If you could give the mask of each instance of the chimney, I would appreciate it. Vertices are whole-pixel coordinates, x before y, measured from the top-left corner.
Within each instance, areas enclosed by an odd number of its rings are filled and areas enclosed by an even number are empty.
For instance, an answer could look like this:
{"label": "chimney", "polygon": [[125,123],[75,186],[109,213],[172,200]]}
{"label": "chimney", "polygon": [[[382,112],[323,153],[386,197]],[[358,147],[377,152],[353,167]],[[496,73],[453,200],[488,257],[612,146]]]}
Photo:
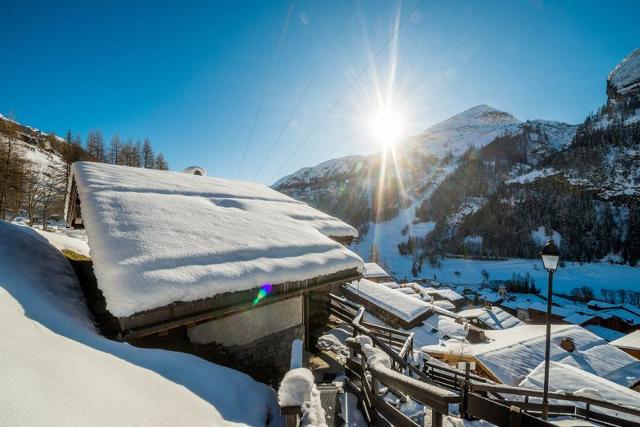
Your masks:
{"label": "chimney", "polygon": [[561,348],[568,352],[572,352],[575,351],[575,344],[573,338],[569,337],[568,337],[561,339],[560,346]]}

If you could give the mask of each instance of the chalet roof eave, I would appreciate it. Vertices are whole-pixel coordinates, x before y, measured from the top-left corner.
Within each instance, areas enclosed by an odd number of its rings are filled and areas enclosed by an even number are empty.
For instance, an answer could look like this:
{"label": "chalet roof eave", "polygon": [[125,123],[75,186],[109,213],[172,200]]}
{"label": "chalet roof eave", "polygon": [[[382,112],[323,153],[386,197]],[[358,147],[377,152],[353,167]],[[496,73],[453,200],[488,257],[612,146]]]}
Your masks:
{"label": "chalet roof eave", "polygon": [[[259,288],[249,290],[219,294],[213,297],[201,300],[188,302],[178,302],[154,309],[141,312],[125,318],[116,318],[120,326],[119,338],[126,341],[187,325],[196,324],[224,317],[250,309],[253,305]],[[260,303],[260,305],[267,305],[302,294],[308,291],[360,279],[362,275],[354,268],[329,275],[308,280],[273,285],[271,294]]]}

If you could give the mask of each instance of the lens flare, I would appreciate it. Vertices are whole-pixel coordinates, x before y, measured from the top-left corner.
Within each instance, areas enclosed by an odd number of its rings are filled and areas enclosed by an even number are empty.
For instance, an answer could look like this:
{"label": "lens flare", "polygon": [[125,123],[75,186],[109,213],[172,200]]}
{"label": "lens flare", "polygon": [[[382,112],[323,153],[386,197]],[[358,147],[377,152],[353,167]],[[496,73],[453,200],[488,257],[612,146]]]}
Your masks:
{"label": "lens flare", "polygon": [[392,145],[398,141],[402,136],[404,128],[404,124],[401,115],[389,108],[385,108],[372,116],[369,123],[372,135],[384,148]]}
{"label": "lens flare", "polygon": [[268,283],[265,283],[261,286],[257,296],[256,297],[253,301],[252,305],[256,305],[257,304],[266,297],[272,292],[272,284]]}

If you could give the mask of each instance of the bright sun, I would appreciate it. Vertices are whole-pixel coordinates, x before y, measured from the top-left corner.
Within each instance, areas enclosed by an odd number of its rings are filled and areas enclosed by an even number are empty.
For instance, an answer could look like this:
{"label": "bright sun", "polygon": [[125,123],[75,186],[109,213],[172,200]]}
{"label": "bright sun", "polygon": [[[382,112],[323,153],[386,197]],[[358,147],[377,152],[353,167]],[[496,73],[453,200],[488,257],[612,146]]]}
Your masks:
{"label": "bright sun", "polygon": [[384,109],[373,115],[370,121],[370,130],[375,139],[384,147],[390,146],[397,142],[402,136],[404,125],[401,116],[395,112],[389,109]]}

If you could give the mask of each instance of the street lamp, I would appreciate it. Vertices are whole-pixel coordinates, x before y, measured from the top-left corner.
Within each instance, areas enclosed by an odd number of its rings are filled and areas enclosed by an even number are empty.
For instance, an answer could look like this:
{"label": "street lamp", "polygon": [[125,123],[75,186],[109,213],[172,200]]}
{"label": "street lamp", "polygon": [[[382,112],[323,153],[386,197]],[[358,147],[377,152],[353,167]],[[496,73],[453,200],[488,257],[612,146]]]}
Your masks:
{"label": "street lamp", "polygon": [[540,254],[545,268],[548,272],[548,296],[547,301],[546,324],[545,362],[544,384],[542,408],[542,415],[544,420],[547,420],[548,416],[548,393],[549,371],[550,347],[551,320],[552,298],[552,293],[553,275],[558,266],[560,255],[558,248],[553,240],[549,240],[542,250]]}

